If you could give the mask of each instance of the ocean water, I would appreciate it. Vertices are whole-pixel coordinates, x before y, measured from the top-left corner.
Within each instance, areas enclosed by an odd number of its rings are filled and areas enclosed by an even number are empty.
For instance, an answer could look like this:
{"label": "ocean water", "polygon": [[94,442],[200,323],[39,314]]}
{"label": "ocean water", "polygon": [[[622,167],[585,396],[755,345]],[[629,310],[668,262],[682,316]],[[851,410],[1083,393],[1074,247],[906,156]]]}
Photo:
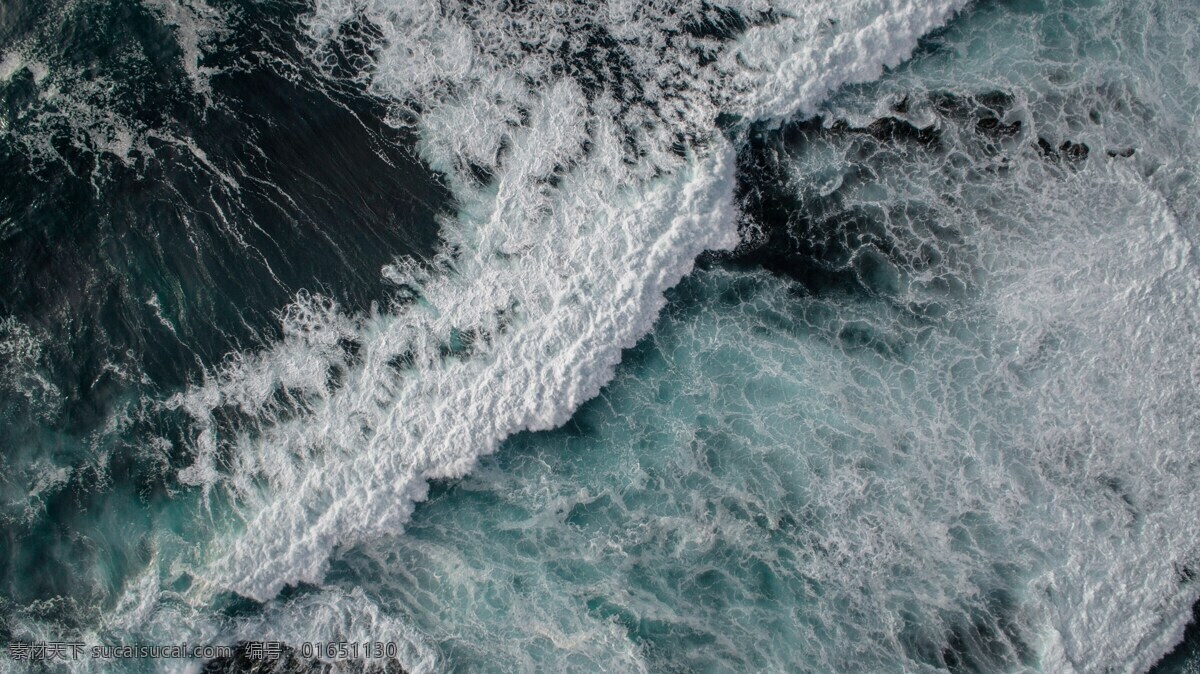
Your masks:
{"label": "ocean water", "polygon": [[[292,649],[276,670],[454,671],[1172,671],[1196,671],[1200,559],[1200,347],[1199,6],[1178,0],[1138,2],[538,2],[72,0],[0,8],[0,249],[8,276],[0,296],[1,638],[107,645],[226,645],[277,639]],[[243,671],[241,657],[59,662],[77,671]],[[351,662],[301,652],[302,643],[386,641],[395,651]]]}

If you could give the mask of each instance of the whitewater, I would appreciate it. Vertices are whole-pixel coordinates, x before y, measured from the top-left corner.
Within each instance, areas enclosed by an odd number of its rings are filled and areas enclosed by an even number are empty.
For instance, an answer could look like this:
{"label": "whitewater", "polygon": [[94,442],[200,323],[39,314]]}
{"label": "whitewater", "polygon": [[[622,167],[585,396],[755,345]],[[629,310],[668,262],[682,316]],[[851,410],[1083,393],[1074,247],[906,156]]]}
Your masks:
{"label": "whitewater", "polygon": [[[196,462],[180,474],[184,482],[203,486],[224,480],[236,491],[246,528],[218,542],[203,583],[265,601],[287,584],[321,581],[331,550],[399,531],[432,480],[462,476],[514,432],[555,428],[611,378],[621,352],[649,331],[664,302],[663,293],[687,273],[700,252],[735,246],[733,148],[715,126],[722,111],[758,120],[813,109],[836,85],[873,78],[908,54],[921,34],[948,18],[955,4],[730,8],[742,15],[780,15],[753,29],[713,60],[721,38],[682,30],[687,16],[702,22],[706,9],[632,4],[598,7],[532,6],[512,17],[483,6],[444,11],[434,4],[319,4],[309,20],[318,50],[342,21],[361,14],[384,33],[378,62],[367,74],[370,85],[415,111],[424,159],[448,177],[460,206],[457,221],[444,224],[445,254],[432,271],[407,265],[385,268],[384,277],[412,293],[411,306],[364,317],[345,316],[318,298],[296,303],[285,315],[285,339],[263,353],[238,354],[206,383],[172,400],[202,425],[227,406],[253,420],[254,430],[234,443],[227,478],[213,465],[220,449],[207,427],[196,437]],[[556,76],[555,54],[584,48],[593,33],[607,36],[621,50],[640,92],[623,98],[602,89],[587,95],[581,78]],[[280,390],[305,399],[306,412],[289,419],[271,409]],[[355,362],[348,362],[341,341],[355,343]],[[332,386],[330,372],[344,369],[344,383]],[[803,43],[804,51],[779,61],[779,55]],[[481,184],[473,175],[480,169],[493,176]]]}
{"label": "whitewater", "polygon": [[[385,102],[390,125],[414,134],[416,154],[452,195],[453,212],[441,216],[435,256],[397,256],[377,272],[388,298],[356,312],[314,287],[279,311],[278,339],[232,352],[178,390],[143,403],[153,413],[182,415],[187,461],[172,473],[179,504],[152,521],[145,562],[76,633],[88,643],[394,641],[405,671],[1146,671],[1179,641],[1200,593],[1200,460],[1195,453],[1200,417],[1200,208],[1196,9],[1185,3],[1052,4],[885,0],[794,2],[426,2],[410,0],[314,0],[298,21],[300,52],[317,76]],[[147,3],[176,34],[190,87],[205,100],[221,70],[204,63],[223,35],[220,2]],[[81,133],[121,162],[165,137],[80,105]],[[5,321],[5,366],[31,399],[58,395],[33,366],[43,346],[28,327]],[[20,47],[0,55],[0,78],[54,82]],[[61,627],[28,611],[9,630],[51,639]],[[187,138],[171,138],[236,192],[247,178],[222,172]],[[128,666],[198,671],[202,662],[162,662]]]}

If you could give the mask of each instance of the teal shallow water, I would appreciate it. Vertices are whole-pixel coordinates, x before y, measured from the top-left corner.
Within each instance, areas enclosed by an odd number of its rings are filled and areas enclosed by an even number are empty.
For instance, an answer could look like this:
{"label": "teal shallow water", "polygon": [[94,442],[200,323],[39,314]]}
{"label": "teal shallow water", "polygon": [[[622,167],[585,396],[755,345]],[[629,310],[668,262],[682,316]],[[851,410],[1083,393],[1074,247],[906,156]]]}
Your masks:
{"label": "teal shallow water", "polygon": [[[1196,54],[1193,34],[1175,35],[1171,26],[1192,25],[1192,10],[1106,5],[981,4],[931,39],[912,62],[875,83],[837,96],[819,121],[763,131],[742,155],[744,228],[755,241],[733,256],[715,258],[676,289],[653,334],[625,356],[616,379],[561,430],[515,437],[468,479],[436,489],[401,537],[343,553],[328,580],[341,588],[363,587],[378,605],[408,616],[458,670],[594,669],[669,671],[854,671],[1137,669],[1157,656],[1131,648],[1127,608],[1158,573],[1183,586],[1163,624],[1188,613],[1195,534],[1186,515],[1195,497],[1194,311],[1182,305],[1193,293],[1197,182],[1187,159],[1195,150],[1196,81],[1183,64]],[[1156,288],[1137,289],[1148,272]],[[1082,597],[1108,586],[1108,598]],[[1143,665],[1103,659],[1120,654]]]}

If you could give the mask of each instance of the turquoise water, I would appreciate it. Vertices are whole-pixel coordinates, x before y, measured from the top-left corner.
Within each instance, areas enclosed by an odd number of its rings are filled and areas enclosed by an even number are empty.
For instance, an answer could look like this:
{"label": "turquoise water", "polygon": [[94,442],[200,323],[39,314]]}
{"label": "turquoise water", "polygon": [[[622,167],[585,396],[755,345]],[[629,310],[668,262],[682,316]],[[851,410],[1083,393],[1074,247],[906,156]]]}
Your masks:
{"label": "turquoise water", "polygon": [[[328,579],[340,588],[363,587],[374,602],[413,619],[456,670],[785,671],[1065,670],[1067,659],[1081,672],[1137,667],[1104,657],[1134,658],[1127,615],[1107,619],[1107,599],[1092,603],[1093,622],[1055,655],[1045,632],[1087,621],[1072,586],[1113,587],[1113,602],[1128,602],[1154,567],[1191,565],[1195,413],[1193,308],[1152,299],[1159,290],[1193,298],[1195,201],[1195,76],[1181,65],[1196,54],[1194,43],[1166,31],[1195,24],[1191,9],[1168,22],[1161,7],[982,4],[927,41],[916,59],[877,83],[843,92],[824,107],[822,121],[763,131],[743,154],[748,229],[766,228],[734,255],[714,257],[676,288],[652,335],[624,356],[615,379],[561,430],[516,436],[467,479],[437,488],[400,537],[343,553]],[[864,127],[902,102],[913,129],[933,129],[924,140],[890,130],[838,130],[836,119]],[[1160,288],[1129,295],[1147,269],[1161,269]],[[1089,145],[1087,160],[1073,160],[1057,149],[1066,141]],[[1155,539],[1128,564],[1120,557]],[[1055,157],[1035,147],[1045,137]]]}
{"label": "turquoise water", "polygon": [[[86,3],[2,13],[5,113],[4,252],[11,279],[3,297],[4,527],[0,637],[111,643],[389,641],[407,671],[1144,671],[1175,647],[1160,671],[1194,671],[1196,635],[1176,647],[1199,598],[1199,264],[1198,7],[1182,2],[976,2],[942,23],[904,4],[782,12],[700,8],[680,21],[656,9],[457,6],[429,22],[429,7],[384,1],[337,3]],[[92,12],[106,18],[115,49],[65,41],[64,56],[48,53],[58,22]],[[866,56],[840,52],[836,35],[875,13],[885,34],[859,33]],[[129,671],[201,668],[198,660],[122,662]],[[237,660],[216,659],[210,671],[239,671]],[[111,79],[137,95],[102,95]],[[925,36],[909,56],[902,33]],[[791,66],[755,69],[755,58]]]}

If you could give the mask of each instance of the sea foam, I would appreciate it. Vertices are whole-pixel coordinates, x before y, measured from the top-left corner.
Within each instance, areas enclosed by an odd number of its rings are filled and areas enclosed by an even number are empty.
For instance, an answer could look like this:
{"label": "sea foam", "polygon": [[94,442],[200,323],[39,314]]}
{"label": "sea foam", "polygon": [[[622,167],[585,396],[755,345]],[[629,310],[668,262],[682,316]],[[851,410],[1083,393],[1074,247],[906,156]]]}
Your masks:
{"label": "sea foam", "polygon": [[[332,550],[400,531],[431,479],[461,476],[516,431],[555,428],[609,380],[622,352],[651,328],[667,290],[689,271],[699,252],[736,245],[732,146],[715,126],[722,111],[763,119],[810,109],[839,84],[868,79],[909,53],[920,35],[947,19],[959,2],[739,4],[736,32],[707,4],[633,3],[531,4],[513,13],[485,4],[321,1],[308,20],[317,63],[349,21],[368,22],[383,34],[364,83],[395,103],[396,119],[419,130],[421,155],[450,181],[459,202],[458,218],[444,223],[444,253],[427,268],[391,266],[384,275],[405,289],[396,303],[365,316],[348,316],[320,298],[303,299],[284,314],[284,339],[261,352],[235,354],[204,382],[169,401],[196,421],[195,462],[179,475],[184,482],[233,490],[245,523],[218,540],[199,588],[269,599],[287,584],[321,581]],[[781,69],[748,55],[790,53]]]}

